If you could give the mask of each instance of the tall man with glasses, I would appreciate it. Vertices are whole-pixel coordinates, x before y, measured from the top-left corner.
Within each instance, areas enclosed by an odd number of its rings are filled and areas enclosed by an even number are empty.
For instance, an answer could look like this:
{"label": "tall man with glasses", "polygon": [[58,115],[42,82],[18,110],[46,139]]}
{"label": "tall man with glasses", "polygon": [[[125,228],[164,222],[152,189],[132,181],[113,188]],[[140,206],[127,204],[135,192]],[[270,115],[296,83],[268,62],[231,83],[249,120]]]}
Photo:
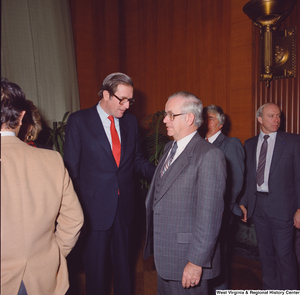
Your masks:
{"label": "tall man with glasses", "polygon": [[144,256],[145,260],[153,253],[157,274],[157,293],[161,295],[208,294],[207,280],[220,275],[220,251],[215,248],[221,224],[224,205],[223,197],[225,192],[226,172],[225,158],[221,150],[205,141],[197,132],[202,122],[202,103],[197,97],[190,93],[182,91],[170,96],[166,104],[164,122],[166,126],[168,135],[175,139],[166,145],[164,153],[159,162],[146,199],[147,229]]}
{"label": "tall man with glasses", "polygon": [[261,130],[258,135],[245,141],[246,165],[245,191],[240,201],[240,205],[244,215],[243,220],[245,223],[251,216],[254,223],[261,263],[263,283],[263,288],[274,290],[297,289],[297,268],[295,255],[293,249],[293,242],[294,226],[300,229],[300,140],[299,135],[284,132],[279,130],[281,111],[277,105],[270,102],[261,106],[257,111],[256,116],[260,124]]}
{"label": "tall man with glasses", "polygon": [[125,112],[133,102],[133,83],[130,77],[122,73],[112,73],[105,78],[99,93],[100,101],[94,107],[76,112],[70,115],[67,123],[64,159],[77,191],[85,214],[87,230],[86,242],[84,247],[83,260],[85,268],[86,284],[86,294],[110,294],[110,261],[112,262],[113,272],[114,294],[131,295],[132,291],[130,256],[133,217],[134,213],[134,173],[136,172],[151,180],[155,167],[144,158],[141,152],[137,121],[133,115]]}

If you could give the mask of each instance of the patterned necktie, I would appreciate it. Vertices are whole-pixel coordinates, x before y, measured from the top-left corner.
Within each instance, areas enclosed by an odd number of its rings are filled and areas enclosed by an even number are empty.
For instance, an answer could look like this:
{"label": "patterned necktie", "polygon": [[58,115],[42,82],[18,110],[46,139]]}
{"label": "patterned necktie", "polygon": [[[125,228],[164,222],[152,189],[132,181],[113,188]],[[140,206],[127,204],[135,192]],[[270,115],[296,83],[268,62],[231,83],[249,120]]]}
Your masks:
{"label": "patterned necktie", "polygon": [[114,158],[118,167],[119,167],[121,154],[121,146],[119,138],[117,131],[115,127],[114,121],[114,117],[113,116],[109,116],[108,119],[111,121],[110,130],[112,141],[112,150]]}
{"label": "patterned necktie", "polygon": [[174,141],[171,151],[163,166],[161,170],[161,177],[162,177],[171,164],[175,154],[178,146],[177,145],[177,141]]}
{"label": "patterned necktie", "polygon": [[267,140],[269,137],[269,135],[264,135],[264,140],[262,144],[260,152],[258,165],[257,172],[257,182],[258,186],[261,186],[264,182],[264,173],[266,160],[266,156],[268,147],[268,143]]}

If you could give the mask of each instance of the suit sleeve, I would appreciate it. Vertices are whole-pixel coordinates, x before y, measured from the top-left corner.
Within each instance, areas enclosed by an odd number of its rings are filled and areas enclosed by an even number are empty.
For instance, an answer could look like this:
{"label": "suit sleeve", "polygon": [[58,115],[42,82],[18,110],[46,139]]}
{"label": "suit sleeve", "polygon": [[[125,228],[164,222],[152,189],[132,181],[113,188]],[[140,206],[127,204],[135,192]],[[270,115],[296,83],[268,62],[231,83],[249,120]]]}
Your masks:
{"label": "suit sleeve", "polygon": [[63,183],[61,204],[59,212],[57,218],[57,223],[55,235],[57,244],[58,244],[62,254],[66,257],[71,250],[74,246],[79,236],[81,228],[83,224],[84,219],[82,209],[77,196],[75,192],[70,178],[68,172],[64,167],[62,162],[62,166],[64,178]]}
{"label": "suit sleeve", "polygon": [[65,133],[64,157],[64,161],[74,185],[77,195],[80,192],[79,187],[79,177],[80,161],[82,148],[81,147],[81,138],[77,124],[76,116],[73,114],[71,114],[68,120]]}
{"label": "suit sleeve", "polygon": [[139,173],[140,174],[148,180],[151,181],[155,171],[156,167],[156,166],[148,161],[144,156],[142,152],[138,127],[136,120],[135,121],[135,128],[136,140],[135,153],[134,164],[135,172]]}
{"label": "suit sleeve", "polygon": [[204,267],[211,267],[211,263],[220,229],[224,207],[224,196],[226,184],[226,164],[224,155],[218,148],[209,150],[204,156],[197,171],[198,172],[196,184],[197,188],[197,207],[195,227],[188,254],[187,260],[197,265]]}
{"label": "suit sleeve", "polygon": [[227,177],[230,178],[228,182],[231,188],[225,188],[230,190],[230,209],[233,210],[234,206],[241,191],[243,186],[244,178],[244,172],[245,168],[244,164],[245,158],[245,153],[242,144],[238,138],[231,138],[228,148],[230,152],[226,154],[227,161],[228,161],[227,165],[229,165],[228,170],[227,168],[228,173]]}
{"label": "suit sleeve", "polygon": [[240,200],[238,201],[239,205],[244,205],[246,208],[248,205],[248,197],[250,185],[249,186],[250,176],[250,172],[249,170],[253,163],[252,164],[249,158],[249,145],[248,141],[245,141],[244,145],[245,157],[245,166],[244,181],[244,185],[241,196]]}

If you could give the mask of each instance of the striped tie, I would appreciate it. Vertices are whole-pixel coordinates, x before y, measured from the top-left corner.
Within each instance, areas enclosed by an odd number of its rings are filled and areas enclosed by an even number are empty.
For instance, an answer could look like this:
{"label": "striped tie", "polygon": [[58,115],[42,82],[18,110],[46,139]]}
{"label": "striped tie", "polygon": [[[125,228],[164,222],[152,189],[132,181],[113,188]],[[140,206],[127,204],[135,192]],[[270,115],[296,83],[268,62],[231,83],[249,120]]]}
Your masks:
{"label": "striped tie", "polygon": [[161,177],[162,177],[171,164],[177,149],[177,141],[174,141],[171,151],[163,166],[161,170]]}
{"label": "striped tie", "polygon": [[269,135],[265,135],[264,138],[264,140],[262,144],[260,152],[258,165],[257,172],[257,182],[258,186],[261,186],[264,182],[264,173],[266,160],[266,156],[268,147],[268,143],[267,140],[269,137]]}

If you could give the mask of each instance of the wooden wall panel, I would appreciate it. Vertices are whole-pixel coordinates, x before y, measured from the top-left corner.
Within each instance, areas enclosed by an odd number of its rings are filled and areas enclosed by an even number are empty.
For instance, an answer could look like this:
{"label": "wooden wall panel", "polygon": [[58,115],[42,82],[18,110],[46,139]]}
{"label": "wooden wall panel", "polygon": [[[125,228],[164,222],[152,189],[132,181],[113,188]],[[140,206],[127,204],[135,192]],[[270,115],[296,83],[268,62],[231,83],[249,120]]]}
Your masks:
{"label": "wooden wall panel", "polygon": [[232,123],[232,131],[229,135],[238,137],[243,142],[248,138],[252,136],[252,126],[254,123],[253,117],[252,96],[252,75],[253,71],[252,62],[252,24],[248,17],[243,13],[242,8],[248,1],[231,0],[231,36],[229,41],[231,50],[230,51],[230,61],[229,65],[230,69],[230,77],[229,81],[230,85],[230,94],[228,98],[229,107],[225,112],[229,116]]}
{"label": "wooden wall panel", "polygon": [[237,136],[243,141],[253,135],[254,116],[253,85],[253,65],[252,58],[254,45],[252,41],[253,26],[250,20],[242,11],[243,6],[248,1],[232,0],[172,0],[100,0],[70,0],[77,58],[78,74],[80,92],[81,108],[89,107],[98,101],[97,93],[104,77],[114,71],[123,71],[132,77],[135,85],[135,94],[136,102],[129,111],[135,114],[140,122],[150,114],[163,109],[168,96],[179,90],[187,90],[198,96],[202,101],[204,105],[213,104],[220,105],[228,116],[231,124],[230,136]]}
{"label": "wooden wall panel", "polygon": [[231,136],[237,136],[243,140],[251,136],[251,116],[249,109],[252,103],[252,61],[252,23],[242,11],[242,7],[248,1],[232,0],[201,0],[176,0],[172,1],[164,0],[127,0],[124,8],[126,19],[126,30],[127,34],[126,43],[126,70],[135,82],[135,96],[138,100],[132,110],[137,116],[140,121],[150,113],[163,109],[168,96],[179,90],[187,90],[198,96],[202,101],[204,105],[213,104],[220,105],[228,116],[231,123]]}
{"label": "wooden wall panel", "polygon": [[229,67],[229,49],[228,37],[230,33],[230,14],[223,13],[230,1],[193,1],[177,0],[173,1],[155,0],[135,1],[126,1],[125,13],[127,33],[129,33],[126,46],[127,50],[126,63],[127,73],[134,78],[137,102],[134,112],[142,106],[144,110],[137,113],[139,119],[147,114],[163,109],[167,98],[176,91],[185,90],[192,92],[200,98],[204,104],[212,103],[224,105],[229,89],[228,81]]}
{"label": "wooden wall panel", "polygon": [[119,47],[120,38],[119,29],[119,10],[118,0],[70,0],[70,5],[74,38],[77,65],[77,69],[79,88],[80,101],[81,109],[91,107],[99,101],[97,94],[100,90],[102,81],[109,73],[120,70]]}
{"label": "wooden wall panel", "polygon": [[[256,110],[261,105],[267,102],[274,102],[281,108],[283,115],[281,125],[281,129],[290,132],[300,134],[300,128],[300,88],[300,44],[299,35],[300,21],[299,17],[300,13],[300,3],[298,2],[295,6],[291,14],[283,22],[278,30],[294,27],[296,26],[298,29],[296,37],[297,58],[296,73],[296,78],[282,79],[272,81],[269,89],[265,86],[265,82],[260,82],[259,71],[259,29],[255,27],[253,34],[253,43],[255,50],[253,57],[253,67],[255,67],[255,74],[253,80],[253,91],[254,95],[253,97],[255,108]],[[253,133],[257,134],[259,131],[259,124],[256,120],[253,129]]]}

